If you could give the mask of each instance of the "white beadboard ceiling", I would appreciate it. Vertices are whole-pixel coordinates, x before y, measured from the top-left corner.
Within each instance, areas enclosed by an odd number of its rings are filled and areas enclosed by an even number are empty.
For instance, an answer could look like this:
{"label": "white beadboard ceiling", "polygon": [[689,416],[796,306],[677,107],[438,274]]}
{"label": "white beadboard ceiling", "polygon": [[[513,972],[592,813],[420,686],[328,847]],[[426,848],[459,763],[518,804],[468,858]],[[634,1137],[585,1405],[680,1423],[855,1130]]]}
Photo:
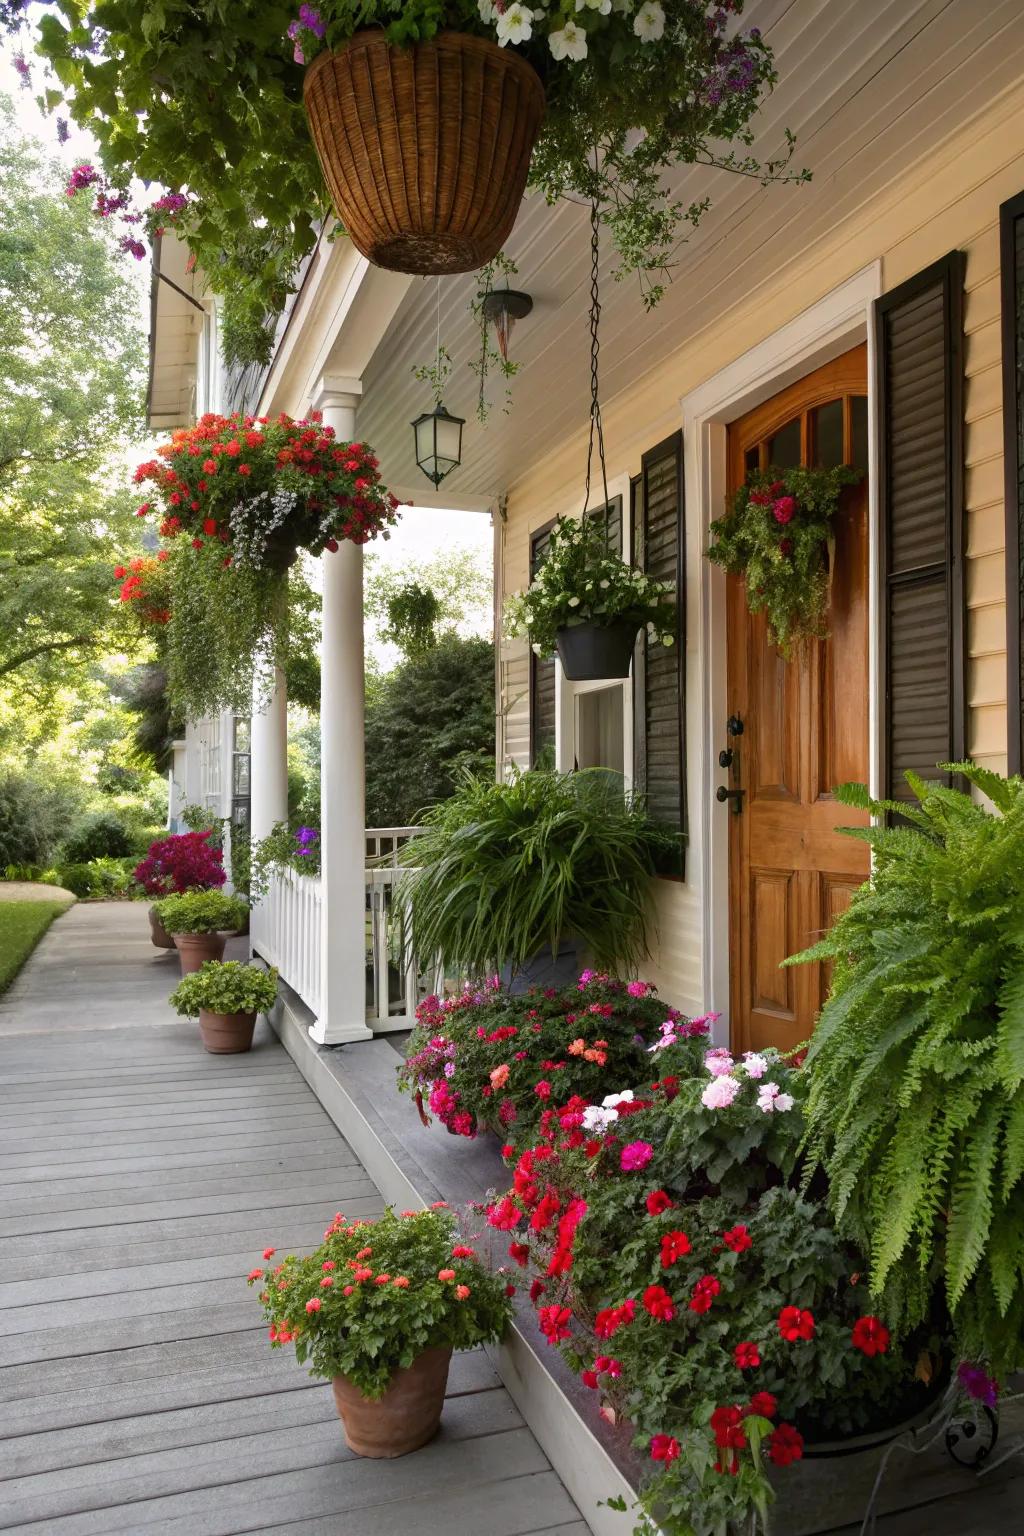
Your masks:
{"label": "white beadboard ceiling", "polygon": [[[740,294],[750,292],[964,123],[1024,74],[1023,0],[750,0],[742,24],[760,27],[774,49],[780,82],[757,119],[754,152],[765,159],[779,151],[787,125],[799,140],[794,163],[814,172],[811,184],[760,188],[756,181],[700,167],[685,168],[673,180],[673,191],[687,202],[711,194],[714,205],[681,254],[669,288],[654,312],[645,312],[635,278],[613,282],[614,252],[608,239],[602,245],[601,395],[607,403],[702,329],[713,327]],[[512,411],[503,415],[501,378],[493,379],[488,393],[496,403],[486,428],[475,421],[476,377],[468,368],[480,345],[469,312],[476,274],[440,280],[441,337],[455,364],[445,404],[467,418],[462,465],[431,500],[483,504],[513,485],[521,468],[584,424],[589,408],[588,298],[590,250],[588,209],[566,202],[553,207],[530,195],[505,250],[520,266],[513,285],[533,295],[534,312],[515,329],[511,353],[523,365],[512,386]],[[430,406],[429,389],[413,378],[413,367],[434,360],[437,279],[415,280],[365,375],[358,430],[379,452],[389,482],[425,503],[427,485],[413,462],[411,420]]]}

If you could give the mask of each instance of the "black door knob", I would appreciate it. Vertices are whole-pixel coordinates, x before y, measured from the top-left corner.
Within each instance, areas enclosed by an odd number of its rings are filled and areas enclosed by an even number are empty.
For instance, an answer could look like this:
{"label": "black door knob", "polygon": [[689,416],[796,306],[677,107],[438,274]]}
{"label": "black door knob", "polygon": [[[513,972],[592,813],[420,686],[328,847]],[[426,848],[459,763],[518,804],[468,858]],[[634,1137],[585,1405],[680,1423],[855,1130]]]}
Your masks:
{"label": "black door knob", "polygon": [[724,749],[719,752],[718,760],[721,768],[726,769],[732,766],[734,759],[734,752],[730,749]]}
{"label": "black door knob", "polygon": [[744,731],[744,724],[741,718],[737,715],[731,715],[727,722],[727,731],[729,735],[734,737],[742,735]]}

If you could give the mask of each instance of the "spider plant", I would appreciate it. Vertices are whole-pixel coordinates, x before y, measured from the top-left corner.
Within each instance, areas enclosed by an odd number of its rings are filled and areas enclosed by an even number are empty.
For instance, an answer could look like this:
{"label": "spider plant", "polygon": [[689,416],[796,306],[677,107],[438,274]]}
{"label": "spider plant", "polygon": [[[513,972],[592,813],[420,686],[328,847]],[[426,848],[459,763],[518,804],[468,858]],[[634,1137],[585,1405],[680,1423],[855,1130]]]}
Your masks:
{"label": "spider plant", "polygon": [[409,871],[401,883],[398,907],[415,954],[441,957],[445,967],[476,978],[507,967],[514,973],[548,945],[555,955],[563,938],[575,937],[600,969],[635,969],[649,952],[649,888],[658,857],[675,845],[675,836],[652,823],[640,801],[624,792],[621,778],[598,768],[573,773],[521,772],[502,784],[465,775],[454,796],[425,812],[422,833],[398,855]]}

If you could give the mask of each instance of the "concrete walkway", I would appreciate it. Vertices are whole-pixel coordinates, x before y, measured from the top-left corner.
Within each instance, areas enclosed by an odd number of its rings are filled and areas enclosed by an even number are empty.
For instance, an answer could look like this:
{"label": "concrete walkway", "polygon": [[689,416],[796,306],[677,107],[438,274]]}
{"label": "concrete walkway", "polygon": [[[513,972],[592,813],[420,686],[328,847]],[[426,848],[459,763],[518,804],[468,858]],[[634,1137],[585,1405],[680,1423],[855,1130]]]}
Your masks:
{"label": "concrete walkway", "polygon": [[486,1530],[489,1536],[587,1536],[587,1528],[481,1351],[455,1358],[442,1434],[425,1450],[392,1463],[359,1460],[345,1449],[328,1384],[310,1380],[289,1351],[271,1351],[245,1274],[269,1244],[284,1252],[315,1244],[335,1210],[371,1217],[382,1209],[380,1195],[267,1026],[260,1023],[251,1055],[207,1057],[191,1021],[177,1020],[164,1001],[177,976],[176,959],[151,947],[144,905],[80,905],[56,921],[0,1007],[0,1254],[0,1529],[40,1536],[82,1536],[145,1531],[193,1536],[286,1532],[291,1536],[454,1536]]}

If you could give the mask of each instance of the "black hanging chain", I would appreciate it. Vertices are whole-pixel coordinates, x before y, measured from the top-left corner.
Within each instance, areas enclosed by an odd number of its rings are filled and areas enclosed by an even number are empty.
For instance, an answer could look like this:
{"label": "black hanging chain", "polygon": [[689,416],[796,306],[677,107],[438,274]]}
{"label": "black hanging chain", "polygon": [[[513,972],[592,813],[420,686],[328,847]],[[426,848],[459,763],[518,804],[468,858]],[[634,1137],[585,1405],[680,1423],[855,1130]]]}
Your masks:
{"label": "black hanging chain", "polygon": [[590,501],[593,456],[596,435],[604,496],[604,534],[606,546],[608,542],[608,510],[609,502],[602,417],[599,394],[599,355],[600,351],[599,328],[601,313],[599,289],[600,223],[598,202],[595,197],[591,203],[590,221],[591,225],[590,333],[591,337],[590,371],[591,385],[590,421],[585,496],[582,518],[586,516]]}

